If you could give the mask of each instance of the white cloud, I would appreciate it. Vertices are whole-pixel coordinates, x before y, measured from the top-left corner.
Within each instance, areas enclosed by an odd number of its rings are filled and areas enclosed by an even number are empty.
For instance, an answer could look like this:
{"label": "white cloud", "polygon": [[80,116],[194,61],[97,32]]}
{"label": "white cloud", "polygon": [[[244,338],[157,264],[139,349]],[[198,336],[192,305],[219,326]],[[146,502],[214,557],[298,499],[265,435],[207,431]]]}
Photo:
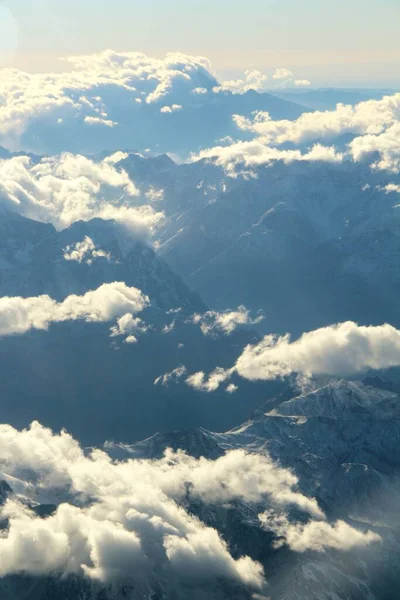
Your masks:
{"label": "white cloud", "polygon": [[327,111],[317,111],[304,113],[296,120],[273,120],[267,112],[258,112],[252,120],[241,117],[236,117],[236,122],[239,127],[245,130],[250,130],[263,138],[265,144],[282,144],[288,142],[298,143],[311,142],[317,139],[330,139],[346,133],[379,135],[398,121],[400,117],[400,94],[389,95],[380,100],[369,100],[358,104],[354,106],[350,105],[338,104],[335,110]]}
{"label": "white cloud", "polygon": [[383,188],[386,193],[391,193],[395,192],[396,193],[400,193],[400,185],[391,183],[389,184],[388,184]]}
{"label": "white cloud", "polygon": [[200,324],[200,329],[204,335],[217,335],[220,333],[227,335],[232,334],[238,327],[247,325],[248,326],[260,323],[265,318],[260,315],[253,319],[250,314],[250,312],[245,306],[241,305],[235,310],[231,311],[230,309],[221,312],[213,311],[209,311],[203,314],[194,314],[191,321],[196,324]]}
{"label": "white cloud", "polygon": [[125,314],[117,320],[116,325],[111,328],[111,332],[110,337],[127,336],[124,341],[129,344],[137,343],[137,339],[136,335],[144,333],[148,330],[148,327],[141,318],[133,317],[132,311]]}
{"label": "white cloud", "polygon": [[[58,435],[34,422],[29,429],[19,431],[8,425],[0,425],[0,469],[6,476],[26,480],[25,493],[28,501],[55,502],[58,506],[54,514],[46,518],[39,518],[15,497],[10,498],[0,512],[1,518],[8,518],[9,525],[0,538],[0,576],[24,572],[36,575],[82,573],[93,579],[108,581],[122,577],[135,579],[149,577],[159,570],[171,569],[181,578],[211,579],[217,577],[229,578],[260,591],[265,584],[261,566],[248,557],[233,558],[227,545],[216,530],[206,526],[183,507],[190,501],[222,506],[236,500],[259,504],[266,503],[274,511],[276,524],[285,524],[286,511],[293,507],[305,513],[323,529],[326,517],[314,498],[309,498],[298,491],[298,480],[294,473],[275,464],[267,454],[247,453],[243,450],[231,451],[216,460],[196,459],[181,452],[166,451],[165,457],[158,460],[132,459],[115,462],[103,451],[96,449],[87,454],[65,430]],[[370,533],[361,538],[357,531],[346,525],[345,535],[358,541],[353,545],[369,544],[377,538]],[[315,535],[308,535],[315,550],[322,550],[330,545],[330,540],[320,539],[316,548]],[[305,540],[290,542],[296,551],[303,552]],[[343,526],[340,522],[332,526],[342,535]]]}
{"label": "white cloud", "polygon": [[325,375],[338,376],[356,374],[368,369],[383,369],[400,365],[400,331],[387,324],[380,326],[359,326],[352,321],[332,326],[325,327],[302,335],[299,339],[292,342],[289,335],[279,337],[271,335],[266,336],[259,344],[247,346],[237,361],[235,368],[239,375],[251,380],[264,379],[274,379],[294,373],[303,373],[307,375]]}
{"label": "white cloud", "polygon": [[261,522],[266,529],[273,532],[281,538],[276,544],[277,547],[287,544],[290,548],[296,552],[303,552],[311,550],[318,552],[323,552],[327,549],[333,549],[346,551],[356,548],[363,547],[374,542],[379,542],[381,538],[378,534],[370,531],[363,532],[355,529],[345,522],[340,520],[333,524],[323,521],[309,521],[305,523],[292,522],[284,515],[278,515],[268,511],[259,515]]}
{"label": "white cloud", "polygon": [[154,59],[140,53],[119,53],[107,50],[98,54],[65,58],[72,70],[60,73],[27,73],[13,69],[2,69],[0,81],[0,142],[9,147],[20,148],[24,139],[32,145],[39,143],[33,133],[24,138],[31,128],[43,120],[49,123],[56,122],[66,127],[71,123],[75,128],[79,123],[108,128],[115,126],[120,107],[130,105],[133,110],[140,110],[139,100],[149,105],[168,100],[168,104],[177,104],[176,100],[190,96],[193,90],[200,88],[212,88],[216,82],[212,75],[209,62],[204,57],[193,57],[178,53],[170,53],[163,59]]}
{"label": "white cloud", "polygon": [[162,213],[156,212],[148,205],[136,207],[132,206],[132,200],[140,193],[125,171],[117,169],[114,163],[126,155],[117,152],[100,162],[95,162],[83,156],[66,153],[59,156],[41,159],[38,163],[33,163],[28,156],[20,156],[0,161],[0,205],[29,218],[54,224],[56,228],[61,229],[78,220],[89,220],[93,218],[114,219],[122,223],[138,236],[148,238],[151,234],[153,228],[163,217]]}
{"label": "white cloud", "polygon": [[207,376],[204,372],[200,371],[189,376],[186,380],[187,385],[197,390],[207,392],[212,392],[217,390],[221,384],[229,380],[233,373],[234,373],[234,369],[224,369],[218,366],[211,374]]}
{"label": "white cloud", "polygon": [[170,106],[167,105],[163,106],[160,110],[161,113],[170,113],[178,111],[182,109],[182,106],[178,104],[174,104]]}
{"label": "white cloud", "polygon": [[285,80],[290,79],[293,77],[293,73],[289,70],[285,68],[278,68],[274,70],[273,79],[278,80]]}
{"label": "white cloud", "polygon": [[289,334],[283,336],[269,335],[265,336],[262,341],[254,345],[249,345],[245,348],[234,366],[229,369],[218,367],[208,375],[203,372],[194,373],[185,380],[187,384],[197,390],[207,392],[214,392],[235,373],[248,380],[273,380],[295,374],[307,378],[320,375],[335,376],[346,376],[358,374],[370,369],[377,370],[400,366],[400,331],[388,324],[377,326],[360,326],[353,322],[345,322],[340,324],[329,326],[305,333],[298,339],[292,342]]}
{"label": "white cloud", "polygon": [[216,86],[213,91],[216,93],[223,92],[229,92],[241,94],[245,93],[250,90],[260,91],[265,88],[268,76],[257,70],[247,70],[244,74],[244,79],[223,81],[220,85]]}
{"label": "white cloud", "polygon": [[311,83],[309,80],[305,79],[297,79],[295,80],[294,81],[294,85],[297,87],[307,87],[311,85]]}
{"label": "white cloud", "polygon": [[128,313],[138,313],[148,306],[149,298],[136,288],[127,286],[121,281],[102,285],[94,291],[90,291],[82,296],[73,295],[69,296],[62,302],[57,302],[46,295],[25,298],[19,297],[0,297],[0,337],[14,334],[22,334],[32,329],[47,330],[52,323],[79,320],[90,322],[105,322],[110,321]]}
{"label": "white cloud", "polygon": [[145,197],[151,202],[158,202],[164,200],[164,190],[162,189],[155,189],[154,187],[150,186],[148,190],[145,194]]}
{"label": "white cloud", "polygon": [[109,262],[111,259],[111,255],[100,248],[97,248],[93,241],[89,236],[85,236],[84,240],[73,245],[65,247],[63,258],[68,261],[75,261],[79,263],[85,262],[86,264],[90,265],[98,258],[106,258]]}
{"label": "white cloud", "polygon": [[232,394],[236,392],[239,388],[234,384],[232,383],[227,386],[226,391],[227,393]]}
{"label": "white cloud", "polygon": [[[380,157],[374,162],[372,166],[377,169],[386,170],[396,173],[400,172],[400,121],[385,130],[384,132],[378,135],[374,135],[370,134],[357,137],[349,144],[350,153],[355,161],[361,161],[367,158],[374,153],[379,153]],[[400,117],[400,108],[399,110],[399,119]]]}
{"label": "white cloud", "polygon": [[90,125],[100,125],[108,127],[113,127],[117,125],[118,125],[118,123],[114,121],[102,118],[90,116],[87,116],[84,118],[84,122]]}
{"label": "white cloud", "polygon": [[171,332],[175,328],[176,322],[176,320],[175,319],[168,324],[167,324],[163,327],[162,332],[163,334],[167,334]]}
{"label": "white cloud", "polygon": [[201,151],[198,155],[193,155],[191,160],[207,159],[212,160],[217,165],[223,167],[229,176],[234,177],[240,174],[244,174],[259,166],[268,164],[274,161],[281,160],[287,163],[295,161],[312,161],[335,162],[342,162],[344,155],[336,150],[333,146],[324,146],[320,144],[315,144],[311,149],[304,153],[300,150],[283,150],[264,144],[261,138],[248,141],[236,142],[227,146],[219,146]]}
{"label": "white cloud", "polygon": [[[295,120],[273,120],[268,112],[262,111],[254,112],[252,119],[241,115],[233,115],[234,122],[240,130],[253,133],[255,137],[250,141],[232,141],[227,145],[205,149],[196,155],[192,155],[192,160],[208,159],[223,167],[229,175],[252,174],[252,168],[277,160],[282,160],[286,162],[305,160],[318,160],[330,162],[341,162],[345,156],[357,162],[366,160],[378,153],[378,158],[371,166],[377,169],[388,170],[396,173],[400,171],[400,93],[377,100],[368,100],[355,105],[338,104],[335,110],[305,112]],[[326,146],[319,143],[323,140],[334,141],[336,137],[354,134],[354,139],[349,143],[345,152],[340,152],[333,146]],[[284,76],[291,72],[284,70],[277,70],[275,80],[285,82]],[[278,146],[288,143],[304,147],[284,150]],[[291,85],[304,86],[309,84],[308,80],[292,80]],[[313,144],[311,148],[305,149],[305,144]]]}
{"label": "white cloud", "polygon": [[163,375],[159,376],[154,382],[155,385],[158,385],[160,383],[165,387],[167,387],[171,381],[176,381],[182,378],[186,374],[187,370],[185,366],[181,365],[172,371]]}

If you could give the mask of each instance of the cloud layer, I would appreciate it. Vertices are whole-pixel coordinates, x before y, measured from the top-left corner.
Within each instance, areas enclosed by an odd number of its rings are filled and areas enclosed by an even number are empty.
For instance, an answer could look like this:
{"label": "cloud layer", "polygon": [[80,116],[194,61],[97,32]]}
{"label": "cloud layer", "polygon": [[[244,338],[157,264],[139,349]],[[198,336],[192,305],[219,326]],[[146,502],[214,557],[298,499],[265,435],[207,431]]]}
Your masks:
{"label": "cloud layer", "polygon": [[57,229],[63,229],[78,220],[89,220],[93,218],[114,219],[122,223],[137,235],[145,239],[151,235],[152,229],[162,218],[162,213],[156,212],[148,205],[137,207],[132,206],[132,200],[140,193],[125,171],[116,169],[115,163],[126,155],[119,152],[99,162],[94,161],[82,156],[67,153],[35,162],[27,156],[20,156],[0,161],[0,206],[35,220],[53,223]]}
{"label": "cloud layer", "polygon": [[193,90],[197,88],[213,89],[217,82],[211,74],[209,62],[204,57],[193,57],[177,53],[168,55],[163,59],[154,59],[140,53],[119,53],[109,50],[93,55],[70,57],[65,60],[71,70],[63,73],[31,74],[12,69],[3,69],[1,73],[0,94],[0,143],[12,149],[26,148],[39,152],[43,149],[37,147],[40,141],[36,137],[36,127],[42,127],[44,136],[41,143],[60,145],[78,130],[83,138],[85,131],[89,127],[88,135],[93,136],[98,131],[117,128],[128,124],[131,117],[145,105],[176,105],[190,98]]}
{"label": "cloud layer", "polygon": [[[88,455],[66,431],[58,435],[34,422],[28,430],[19,431],[8,425],[0,425],[0,467],[5,478],[16,483],[23,479],[24,499],[12,495],[1,510],[1,518],[8,518],[8,528],[0,539],[0,576],[23,572],[38,575],[77,573],[103,582],[129,578],[139,582],[157,573],[158,577],[173,572],[181,580],[189,579],[203,582],[218,577],[233,580],[260,591],[265,584],[262,566],[247,556],[233,558],[226,543],[215,528],[208,527],[183,507],[192,501],[221,506],[236,500],[267,505],[276,522],[268,525],[281,536],[290,508],[294,507],[308,515],[309,522],[325,523],[325,517],[315,500],[299,493],[297,476],[275,464],[267,454],[249,454],[242,450],[231,451],[217,460],[196,459],[181,452],[166,451],[164,458],[157,460],[130,460],[115,462],[104,451],[94,450]],[[377,541],[379,537],[369,533],[361,533],[340,524],[333,525],[337,540],[335,547],[344,549]],[[46,518],[40,518],[28,508],[32,501],[58,504],[54,514]],[[287,531],[288,544],[302,552],[306,541],[292,542]],[[331,545],[321,538],[319,549],[313,541],[309,546],[320,551]],[[260,519],[265,527],[266,517],[261,515]]]}
{"label": "cloud layer", "polygon": [[[205,149],[192,158],[196,160],[202,158],[210,159],[224,168],[231,176],[244,171],[243,167],[252,168],[277,160],[288,162],[302,160],[342,161],[346,157],[356,162],[370,160],[372,167],[397,173],[400,169],[400,93],[390,96],[386,96],[379,100],[368,100],[355,105],[338,104],[335,110],[306,112],[295,120],[273,120],[268,112],[258,111],[250,118],[234,114],[233,119],[239,130],[254,134],[254,139],[250,141],[234,141],[229,145]],[[338,138],[348,135],[355,138],[348,143],[345,151],[337,149],[334,144]],[[285,69],[278,69],[274,76],[278,81],[283,80],[288,74]],[[285,144],[300,147],[292,149],[278,148]],[[304,85],[308,82],[299,80],[298,85]]]}

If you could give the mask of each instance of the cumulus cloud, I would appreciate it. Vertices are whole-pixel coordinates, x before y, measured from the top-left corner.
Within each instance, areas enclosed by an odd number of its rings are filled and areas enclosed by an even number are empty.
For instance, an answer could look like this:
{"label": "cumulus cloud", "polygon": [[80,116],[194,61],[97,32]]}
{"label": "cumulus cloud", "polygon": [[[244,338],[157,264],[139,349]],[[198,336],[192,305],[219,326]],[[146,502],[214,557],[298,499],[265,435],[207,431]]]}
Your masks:
{"label": "cumulus cloud", "polygon": [[[289,541],[288,528],[297,522],[286,523],[287,510],[296,508],[308,515],[311,523],[317,521],[320,528],[324,527],[325,515],[314,498],[307,497],[298,490],[298,480],[293,472],[274,463],[267,453],[257,454],[234,449],[216,460],[196,459],[180,451],[167,450],[164,457],[158,460],[136,459],[114,462],[106,452],[94,449],[87,453],[66,431],[56,434],[36,422],[28,429],[19,431],[8,425],[0,425],[0,469],[6,476],[25,480],[26,498],[11,497],[2,508],[0,516],[9,520],[0,540],[0,576],[24,572],[35,575],[82,573],[93,579],[108,582],[120,577],[140,580],[158,573],[176,572],[180,578],[204,580],[220,577],[233,580],[260,591],[265,584],[262,566],[245,555],[234,559],[228,546],[216,529],[208,527],[184,508],[192,501],[221,506],[239,500],[258,505],[266,503],[275,516],[275,528],[281,536],[283,526]],[[359,532],[339,522],[333,525],[337,538],[346,537],[346,548],[376,541],[376,536],[367,533],[363,539]],[[301,540],[290,538],[293,549],[302,552],[308,538],[310,547],[319,550],[332,546],[329,536],[320,538],[318,548],[315,533],[304,535],[299,525]],[[28,506],[33,502],[52,502],[58,505],[53,514],[46,518],[39,518]],[[267,518],[261,516],[265,526]]]}
{"label": "cumulus cloud", "polygon": [[78,220],[89,220],[96,217],[107,219],[115,219],[143,238],[149,238],[153,228],[163,217],[162,213],[156,212],[148,205],[136,207],[132,206],[132,199],[139,195],[138,190],[125,171],[116,168],[115,163],[125,155],[119,152],[99,162],[95,162],[87,157],[65,153],[59,156],[44,158],[35,163],[29,156],[20,156],[0,161],[0,205],[29,218],[54,224],[56,228],[61,229]]}
{"label": "cumulus cloud", "polygon": [[243,79],[223,81],[220,85],[214,87],[213,91],[217,93],[222,92],[229,92],[243,94],[250,90],[260,91],[265,88],[268,76],[257,70],[246,70]]}
{"label": "cumulus cloud", "polygon": [[311,85],[311,83],[309,80],[305,79],[295,79],[294,81],[294,85],[297,87],[307,87]]}
{"label": "cumulus cloud", "polygon": [[285,80],[289,79],[293,77],[293,73],[289,70],[285,68],[278,68],[274,70],[273,79],[278,80]]}
{"label": "cumulus cloud", "polygon": [[186,366],[181,365],[175,369],[170,372],[160,376],[154,381],[154,384],[157,385],[160,383],[165,387],[167,387],[171,381],[176,381],[182,378],[187,372]]}
{"label": "cumulus cloud", "polygon": [[200,391],[213,392],[230,379],[234,373],[248,380],[273,380],[293,375],[298,376],[298,381],[304,383],[314,376],[348,376],[358,374],[370,369],[377,370],[400,366],[400,331],[388,324],[377,326],[360,326],[353,322],[345,322],[340,324],[329,326],[305,333],[299,339],[292,341],[289,333],[283,336],[267,335],[259,343],[246,346],[236,362],[230,369],[217,368],[208,375],[201,371],[191,375],[185,380],[188,385]]}
{"label": "cumulus cloud", "polygon": [[82,296],[71,295],[61,302],[57,302],[46,295],[25,298],[19,297],[0,297],[0,336],[6,336],[16,334],[23,334],[32,329],[47,330],[52,323],[80,320],[88,322],[107,322],[124,315],[126,321],[126,313],[132,314],[140,312],[149,305],[149,298],[136,288],[127,286],[121,282],[104,284],[95,290],[88,292]]}
{"label": "cumulus cloud", "polygon": [[102,125],[108,127],[113,127],[118,124],[117,122],[98,117],[88,116],[84,117],[84,122],[91,125]]}
{"label": "cumulus cloud", "polygon": [[298,143],[311,142],[316,139],[329,139],[345,133],[379,135],[398,121],[400,117],[400,94],[389,95],[380,100],[369,100],[358,104],[354,106],[350,105],[338,104],[335,110],[327,111],[316,111],[302,114],[299,118],[293,121],[287,120],[273,120],[267,112],[258,112],[252,120],[241,117],[235,119],[240,128],[252,131],[263,137],[265,143],[280,144],[288,142]]}
{"label": "cumulus cloud", "polygon": [[293,74],[289,69],[283,68],[277,68],[274,72],[273,79],[278,82],[279,87],[288,87],[292,86],[297,87],[306,87],[311,85],[310,81],[306,79],[296,79]]}
{"label": "cumulus cloud", "polygon": [[203,334],[211,336],[220,334],[231,335],[238,327],[248,325],[254,325],[260,323],[264,318],[262,315],[252,318],[249,311],[245,306],[241,305],[236,310],[214,311],[208,311],[203,314],[194,314],[191,320],[194,324],[199,324]]}
{"label": "cumulus cloud", "polygon": [[302,335],[299,339],[292,342],[289,334],[279,337],[268,334],[259,344],[247,346],[237,361],[235,368],[239,375],[251,380],[264,379],[274,379],[295,373],[310,375],[327,375],[336,376],[357,374],[368,369],[383,369],[400,365],[400,331],[387,324],[380,326],[360,326],[353,322],[346,322],[337,325],[325,327]]}
{"label": "cumulus cloud", "polygon": [[100,248],[97,248],[93,241],[89,236],[85,236],[84,240],[73,245],[67,246],[64,251],[64,259],[68,261],[75,261],[81,264],[83,262],[90,265],[98,258],[106,258],[109,262],[111,259],[111,255]]}
{"label": "cumulus cloud", "polygon": [[161,113],[172,113],[178,111],[182,109],[182,106],[178,104],[174,104],[170,106],[167,105],[163,106],[160,110]]}
{"label": "cumulus cloud", "polygon": [[[377,100],[368,100],[355,105],[338,104],[335,110],[306,112],[294,120],[273,120],[267,111],[256,111],[249,117],[233,114],[233,120],[239,130],[255,134],[251,141],[238,141],[230,140],[228,144],[202,150],[199,154],[192,154],[192,160],[208,159],[223,167],[229,175],[252,174],[255,167],[277,160],[288,162],[304,160],[313,161],[341,162],[345,157],[356,162],[370,160],[372,168],[398,173],[400,169],[400,93]],[[347,145],[345,151],[338,151],[334,145],[327,146],[321,143],[326,140],[334,143],[335,139],[345,135],[353,135],[354,139]],[[286,76],[292,76],[291,72],[284,69],[278,69],[274,75],[275,81],[285,81]],[[309,84],[308,80],[291,80],[291,85],[304,86]],[[300,148],[283,149],[278,147],[284,144],[291,144]]]}
{"label": "cumulus cloud", "polygon": [[225,369],[221,367],[217,367],[212,373],[207,376],[203,371],[198,372],[193,374],[189,376],[186,380],[187,385],[199,391],[210,392],[216,391],[220,386],[223,383],[230,379],[234,372],[234,368],[230,369]]}
{"label": "cumulus cloud", "polygon": [[[152,105],[162,102],[169,105],[177,104],[176,100],[189,99],[193,90],[201,88],[210,89],[217,84],[212,74],[209,62],[204,57],[193,57],[178,53],[169,53],[162,59],[154,59],[143,54],[130,52],[122,53],[107,50],[98,54],[70,57],[65,60],[72,70],[59,73],[27,73],[13,69],[3,69],[1,73],[0,92],[0,142],[8,147],[21,148],[21,140],[34,145],[37,141],[31,128],[42,122],[63,126],[70,124],[75,129],[79,124],[99,128],[110,129],[128,124],[125,114],[129,113],[131,118],[134,110],[141,110],[141,105]],[[123,116],[122,107],[125,111],[124,123],[120,123],[118,115]]]}
{"label": "cumulus cloud", "polygon": [[118,319],[116,325],[111,328],[111,333],[110,337],[114,337],[125,336],[125,343],[132,344],[137,342],[137,338],[136,335],[144,333],[148,330],[148,326],[144,322],[143,320],[137,317],[133,317],[132,312],[129,312],[124,315]]}
{"label": "cumulus cloud", "polygon": [[348,550],[359,547],[363,547],[371,543],[380,541],[380,536],[372,531],[363,531],[356,530],[345,522],[340,520],[333,524],[323,521],[309,521],[306,523],[291,522],[285,515],[278,515],[270,511],[266,511],[258,516],[265,529],[272,532],[279,537],[275,545],[277,547],[287,544],[295,552],[303,552],[311,550],[318,552],[323,552],[327,549]]}
{"label": "cumulus cloud", "polygon": [[383,188],[386,193],[391,193],[395,192],[396,193],[400,193],[400,185],[391,183],[389,184],[388,184]]}
{"label": "cumulus cloud", "polygon": [[[369,134],[357,137],[349,144],[350,153],[355,161],[361,161],[366,159],[370,156],[378,153],[380,158],[372,163],[372,167],[377,169],[390,171],[396,173],[400,172],[400,123],[396,123],[378,135]],[[400,118],[400,108],[399,110],[399,120]]]}
{"label": "cumulus cloud", "polygon": [[344,155],[336,150],[334,146],[326,146],[319,144],[314,144],[311,149],[303,153],[299,149],[291,150],[282,150],[278,148],[266,145],[261,139],[255,139],[250,141],[245,141],[235,142],[226,146],[218,146],[201,151],[199,154],[192,156],[192,160],[207,159],[212,161],[217,165],[223,167],[229,176],[235,177],[239,174],[251,173],[253,169],[259,166],[268,164],[274,161],[282,160],[283,162],[288,163],[295,161],[307,161],[342,162]]}

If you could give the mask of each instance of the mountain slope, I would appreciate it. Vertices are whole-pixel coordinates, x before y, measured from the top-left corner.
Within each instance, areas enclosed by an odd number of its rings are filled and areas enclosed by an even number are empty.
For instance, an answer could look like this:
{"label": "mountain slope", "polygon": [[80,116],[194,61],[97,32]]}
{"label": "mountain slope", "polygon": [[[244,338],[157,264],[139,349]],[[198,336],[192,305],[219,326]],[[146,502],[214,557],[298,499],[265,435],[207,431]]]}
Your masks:
{"label": "mountain slope", "polygon": [[[36,419],[56,429],[65,427],[87,443],[101,443],[106,439],[133,440],[161,431],[202,426],[223,429],[246,417],[276,386],[257,386],[250,402],[246,391],[251,385],[244,385],[237,394],[229,395],[223,390],[215,395],[205,395],[173,380],[169,386],[154,385],[155,379],[184,363],[190,373],[202,369],[209,371],[217,364],[229,367],[247,342],[254,340],[254,333],[240,331],[227,338],[214,339],[203,335],[199,327],[188,321],[193,314],[204,312],[206,307],[197,294],[192,292],[152,249],[123,232],[115,223],[98,220],[76,223],[66,230],[57,233],[53,226],[34,222],[10,213],[0,221],[0,295],[29,297],[44,294],[61,301],[71,294],[81,295],[106,283],[120,281],[138,288],[150,297],[151,305],[140,315],[148,330],[139,334],[137,343],[124,343],[124,337],[110,337],[112,323],[65,322],[51,325],[48,331],[33,330],[23,335],[0,337],[0,348],[3,358],[0,367],[0,386],[3,420],[23,428]],[[95,246],[84,249],[78,245],[88,237]],[[73,255],[78,246],[82,255]]]}

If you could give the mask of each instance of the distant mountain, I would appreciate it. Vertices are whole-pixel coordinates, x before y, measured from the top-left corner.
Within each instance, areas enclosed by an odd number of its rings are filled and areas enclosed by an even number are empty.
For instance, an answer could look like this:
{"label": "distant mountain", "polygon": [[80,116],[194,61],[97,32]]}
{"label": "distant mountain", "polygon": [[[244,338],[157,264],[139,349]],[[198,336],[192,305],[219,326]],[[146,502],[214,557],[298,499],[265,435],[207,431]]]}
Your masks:
{"label": "distant mountain", "polygon": [[322,89],[304,90],[300,91],[295,89],[274,91],[273,94],[279,98],[294,102],[313,110],[334,110],[339,103],[353,105],[370,100],[379,100],[386,95],[393,95],[397,90],[383,89],[360,89],[320,88]]}
{"label": "distant mountain", "polygon": [[168,436],[158,435],[133,446],[109,446],[108,451],[119,457],[159,457],[167,447],[186,450],[189,454],[215,458],[227,450],[245,448],[252,452],[263,452],[265,448],[281,465],[293,469],[299,478],[302,491],[316,498],[331,519],[342,519],[353,524],[375,526],[385,539],[378,552],[367,549],[352,553],[329,551],[325,553],[308,552],[298,555],[286,549],[272,550],[272,541],[266,533],[255,528],[250,507],[234,507],[212,525],[221,529],[229,543],[262,562],[268,575],[270,597],[288,600],[346,600],[350,598],[378,600],[389,600],[395,597],[400,581],[400,575],[397,566],[400,554],[397,507],[400,499],[400,396],[374,380],[376,387],[369,381],[364,382],[335,381],[315,391],[281,402],[271,411],[262,413],[238,427],[224,434],[216,434],[203,429],[184,434],[178,432]]}
{"label": "distant mountain", "polygon": [[[269,331],[298,333],[334,322],[353,320],[366,324],[379,324],[385,321],[400,325],[398,304],[399,282],[397,265],[400,249],[396,195],[387,193],[383,188],[389,181],[386,173],[371,171],[368,165],[293,162],[288,165],[280,161],[258,169],[254,179],[229,179],[213,165],[201,161],[188,165],[172,166],[155,177],[149,175],[149,181],[157,181],[164,190],[164,208],[167,218],[157,231],[158,252],[191,287],[199,292],[209,306],[217,309],[244,304],[250,308],[264,310],[266,318],[261,325]],[[126,163],[127,168],[133,172],[138,169]],[[392,175],[390,181],[397,181],[399,177]]]}
{"label": "distant mountain", "polygon": [[[32,149],[36,152],[51,155],[66,151],[81,154],[96,154],[105,149],[116,151],[122,148],[134,148],[143,153],[150,149],[153,153],[170,152],[184,158],[191,152],[197,152],[202,148],[215,146],[220,138],[231,135],[237,138],[246,139],[247,135],[236,127],[232,119],[234,114],[250,116],[253,111],[268,111],[273,119],[295,119],[308,110],[292,101],[277,97],[271,94],[250,90],[243,94],[234,94],[228,92],[200,94],[177,99],[183,105],[178,110],[165,113],[160,111],[164,104],[143,102],[139,105],[130,97],[121,98],[119,92],[107,99],[103,93],[103,100],[109,100],[108,117],[116,124],[112,127],[92,127],[79,118],[66,119],[55,128],[53,119],[33,121],[24,133],[21,141],[22,147]],[[171,102],[170,97],[166,102]]]}
{"label": "distant mountain", "polygon": [[[245,384],[232,396],[224,391],[209,395],[194,391],[181,381],[179,385],[172,381],[169,387],[153,384],[156,378],[185,363],[189,372],[213,369],[217,363],[230,367],[245,344],[255,339],[255,333],[241,331],[227,338],[214,339],[203,336],[199,327],[186,322],[192,314],[206,311],[205,305],[151,248],[123,233],[115,223],[98,219],[87,222],[77,222],[68,229],[58,233],[51,225],[35,222],[15,214],[5,213],[0,221],[0,295],[29,297],[45,294],[59,301],[72,294],[81,295],[106,283],[120,281],[138,288],[150,297],[152,305],[140,315],[148,326],[147,332],[140,335],[137,344],[125,344],[122,338],[110,338],[111,323],[66,322],[51,325],[48,331],[32,330],[26,334],[0,337],[0,348],[3,358],[0,367],[0,393],[2,400],[2,420],[23,428],[36,419],[56,429],[65,427],[86,443],[101,443],[106,439],[130,440],[139,439],[158,431],[201,426],[223,429],[246,417],[269,393],[273,394],[280,384],[253,386]],[[74,248],[87,237],[105,254],[90,261],[65,260],[66,248]],[[249,397],[248,391],[251,387],[253,396]]]}
{"label": "distant mountain", "polygon": [[[300,491],[316,498],[330,521],[340,519],[360,529],[372,529],[382,536],[380,544],[352,551],[338,550],[294,552],[286,546],[276,548],[277,536],[261,527],[257,515],[268,508],[268,499],[261,505],[240,501],[218,506],[191,498],[184,502],[185,509],[197,516],[207,525],[218,530],[235,556],[247,555],[263,564],[267,578],[270,597],[286,600],[393,600],[396,596],[400,581],[398,566],[400,547],[398,504],[400,498],[399,453],[400,427],[400,396],[379,380],[362,382],[334,381],[312,392],[281,401],[274,410],[259,414],[242,425],[222,434],[203,429],[157,435],[136,444],[107,444],[105,449],[113,458],[159,458],[167,448],[182,449],[192,456],[215,459],[234,449],[244,449],[251,453],[269,453],[281,466],[288,467],[299,477]],[[0,591],[4,600],[24,600],[28,598],[71,600],[81,597],[90,600],[121,600],[167,599],[171,581],[164,580],[161,573],[154,573],[144,588],[132,586],[127,582],[110,586],[92,583],[79,577],[8,577],[0,581]],[[251,596],[243,587],[215,579],[211,584],[205,581],[197,585],[195,598],[248,600]],[[173,593],[176,600],[186,598],[188,593],[194,594],[193,587]],[[6,484],[6,494],[13,492]],[[294,513],[290,518],[299,519]]]}

